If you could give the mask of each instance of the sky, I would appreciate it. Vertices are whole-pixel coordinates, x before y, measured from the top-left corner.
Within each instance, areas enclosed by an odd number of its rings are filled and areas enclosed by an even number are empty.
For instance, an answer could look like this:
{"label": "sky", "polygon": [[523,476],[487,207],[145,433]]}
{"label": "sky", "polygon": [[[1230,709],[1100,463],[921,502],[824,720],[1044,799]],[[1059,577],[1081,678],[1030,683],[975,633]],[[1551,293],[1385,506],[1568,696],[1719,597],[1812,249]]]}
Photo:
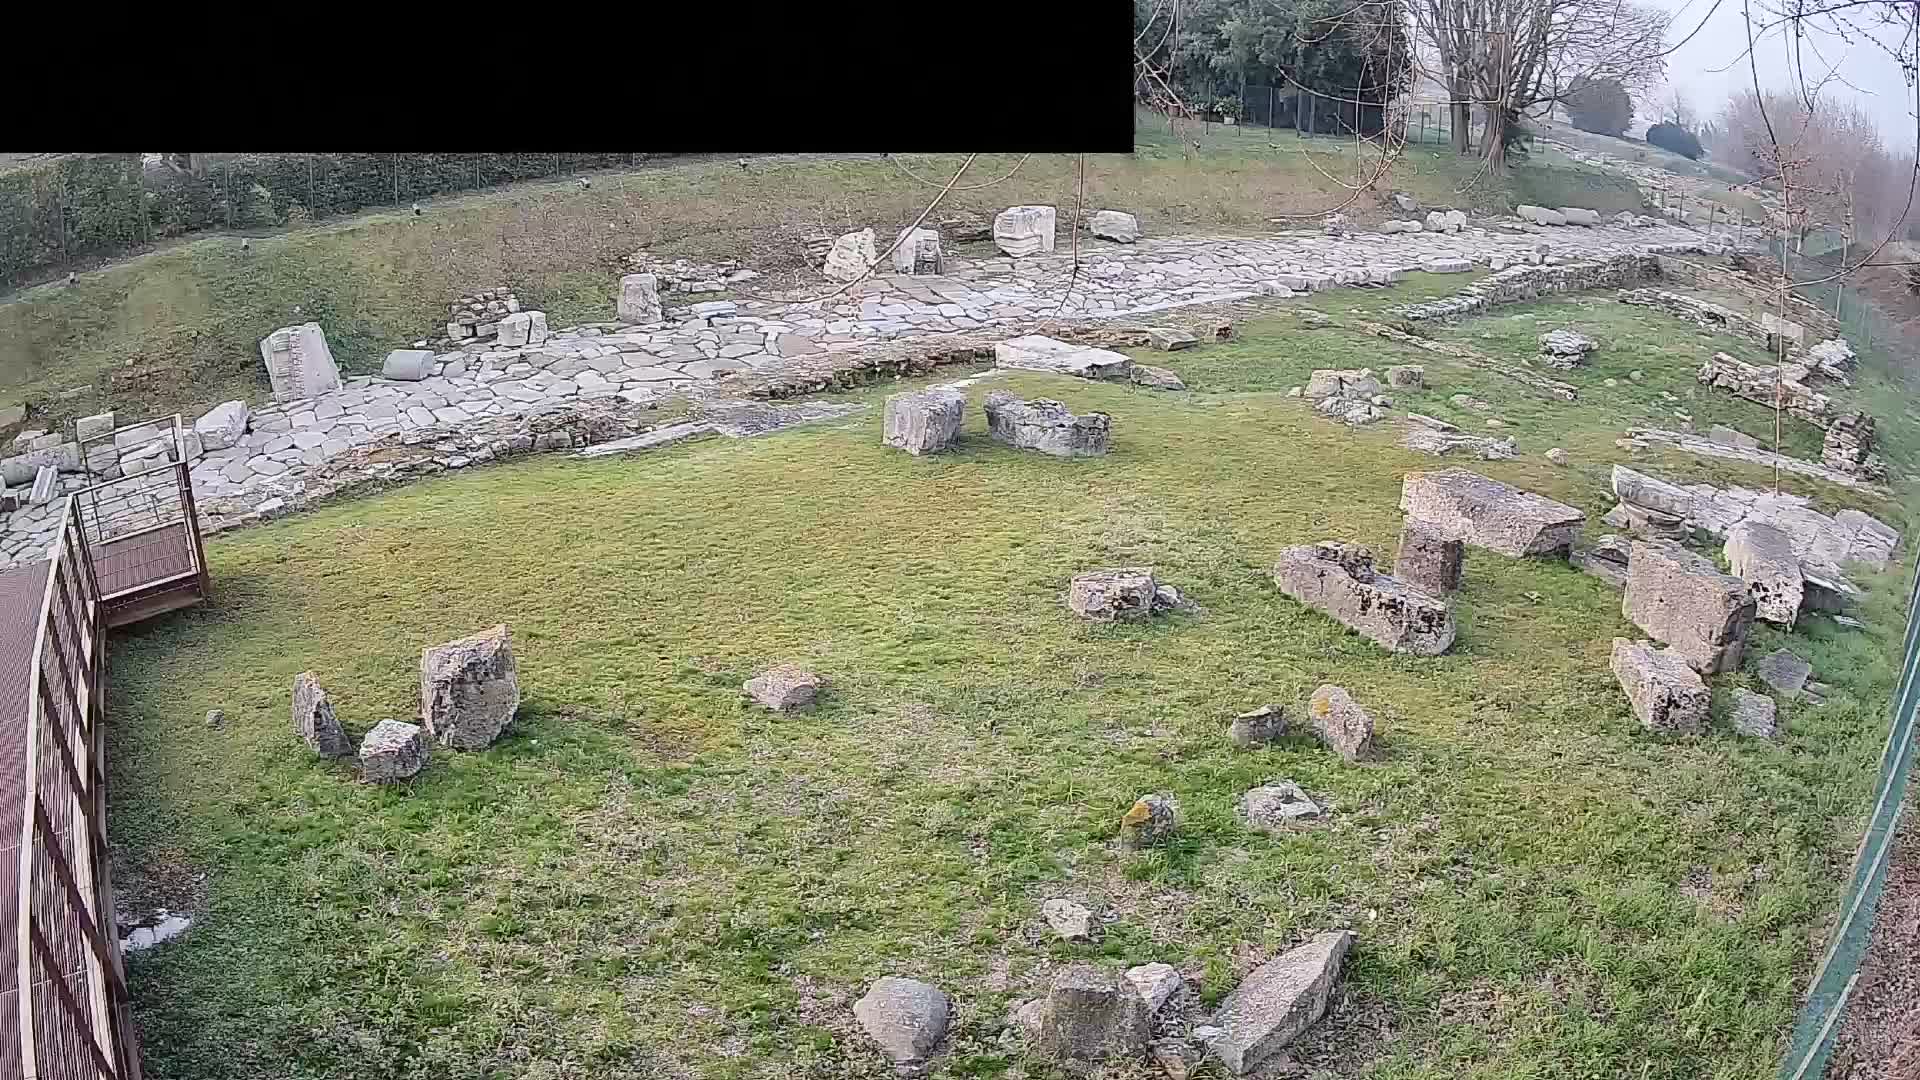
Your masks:
{"label": "sky", "polygon": [[[1741,0],[1721,0],[1716,10],[1713,0],[1650,0],[1675,14],[1668,38],[1670,45],[1701,27],[1695,35],[1668,57],[1667,80],[1688,98],[1702,118],[1714,116],[1734,93],[1752,88],[1753,74],[1746,59],[1747,33]],[[1809,86],[1833,69],[1844,82],[1829,82],[1825,92],[1857,102],[1876,122],[1890,150],[1912,150],[1915,142],[1914,97],[1897,63],[1880,48],[1866,41],[1850,45],[1825,32],[1809,34],[1800,51]],[[1797,84],[1784,30],[1777,29],[1755,43],[1754,56],[1762,89],[1791,88]],[[1772,18],[1750,0],[1756,28]]]}

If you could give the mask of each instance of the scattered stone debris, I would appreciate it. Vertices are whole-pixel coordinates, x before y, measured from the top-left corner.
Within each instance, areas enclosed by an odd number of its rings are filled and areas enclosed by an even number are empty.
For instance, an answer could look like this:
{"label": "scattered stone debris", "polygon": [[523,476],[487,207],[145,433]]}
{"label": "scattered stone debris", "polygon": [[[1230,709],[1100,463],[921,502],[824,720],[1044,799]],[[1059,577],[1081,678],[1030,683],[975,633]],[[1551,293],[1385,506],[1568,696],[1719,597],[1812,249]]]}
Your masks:
{"label": "scattered stone debris", "polygon": [[1610,667],[1627,695],[1635,715],[1650,732],[1675,734],[1696,734],[1704,730],[1708,719],[1710,696],[1707,686],[1685,657],[1671,649],[1657,649],[1647,642],[1633,642],[1623,638],[1614,638]]}
{"label": "scattered stone debris", "polygon": [[1319,817],[1322,809],[1294,782],[1281,780],[1272,782],[1250,790],[1243,795],[1238,808],[1240,816],[1255,831],[1278,834],[1284,831],[1296,820]]}
{"label": "scattered stone debris", "polygon": [[1343,687],[1327,684],[1319,687],[1309,699],[1308,715],[1320,740],[1349,763],[1372,759],[1376,750],[1373,719]]}
{"label": "scattered stone debris", "polygon": [[521,699],[509,629],[502,623],[482,633],[424,649],[421,662],[421,706],[426,728],[445,746],[460,750],[482,750],[493,744],[511,722]]}
{"label": "scattered stone debris", "polygon": [[1756,673],[1759,679],[1769,687],[1789,700],[1797,699],[1808,684],[1812,670],[1808,662],[1787,648],[1780,648],[1762,659],[1756,666]]}
{"label": "scattered stone debris", "polygon": [[1108,452],[1111,418],[1104,411],[1075,415],[1060,401],[1049,399],[1022,400],[1006,391],[993,391],[986,396],[985,405],[990,434],[994,440],[1019,449],[1028,449],[1056,457],[1079,457],[1102,456]]}
{"label": "scattered stone debris", "polygon": [[1712,562],[1668,539],[1633,543],[1622,610],[1626,618],[1705,675],[1737,669],[1757,607],[1742,579],[1720,572]]}
{"label": "scattered stone debris", "polygon": [[335,714],[326,692],[320,685],[314,672],[305,670],[295,677],[292,693],[292,720],[294,731],[310,748],[326,757],[345,757],[353,754],[353,748]]}
{"label": "scattered stone debris", "polygon": [[919,980],[889,975],[876,980],[853,1006],[853,1013],[863,1029],[890,1061],[899,1066],[911,1066],[925,1061],[943,1039],[949,1024],[952,1009],[950,997],[939,988]]}
{"label": "scattered stone debris", "polygon": [[496,286],[459,299],[449,304],[449,314],[445,328],[447,338],[454,343],[496,337],[499,322],[508,315],[520,311],[520,302],[512,291]]}
{"label": "scattered stone debris", "polygon": [[1584,363],[1587,356],[1598,348],[1598,343],[1589,336],[1572,330],[1560,329],[1541,334],[1539,339],[1540,353],[1546,366],[1564,369],[1571,369]]}
{"label": "scattered stone debris", "polygon": [[364,736],[358,754],[362,778],[368,782],[389,783],[407,779],[419,773],[426,763],[428,753],[421,726],[387,718],[377,724]]}
{"label": "scattered stone debris", "polygon": [[1051,898],[1042,903],[1042,915],[1055,934],[1063,940],[1070,942],[1083,942],[1091,940],[1093,933],[1093,914],[1088,908],[1065,898]]}
{"label": "scattered stone debris", "polygon": [[1459,588],[1464,562],[1464,542],[1448,536],[1435,525],[1409,518],[1403,525],[1394,567],[1394,577],[1434,597],[1444,597]]}
{"label": "scattered stone debris", "polygon": [[765,708],[782,713],[789,713],[806,710],[814,704],[823,681],[819,676],[795,664],[779,664],[742,684],[743,693]]}
{"label": "scattered stone debris", "polygon": [[1599,578],[1617,588],[1624,588],[1627,582],[1631,543],[1616,534],[1605,534],[1597,538],[1592,548],[1574,550],[1569,556],[1570,563],[1578,569]]}
{"label": "scattered stone debris", "polygon": [[1475,436],[1437,430],[1424,426],[1410,428],[1402,437],[1401,444],[1405,449],[1438,457],[1448,456],[1457,453],[1466,454],[1485,460],[1511,460],[1518,456],[1517,442],[1513,437],[1501,438]]}
{"label": "scattered stone debris", "polygon": [[1334,542],[1294,546],[1283,551],[1271,574],[1284,594],[1328,615],[1388,650],[1427,657],[1443,653],[1452,645],[1456,631],[1452,616],[1445,602],[1395,578],[1375,572],[1371,551],[1358,545]]}
{"label": "scattered stone debris", "polygon": [[1187,389],[1184,382],[1178,374],[1167,368],[1150,365],[1135,364],[1130,368],[1129,375],[1132,382],[1138,385],[1154,389],[1178,391]]}
{"label": "scattered stone debris", "polygon": [[1509,556],[1553,555],[1568,552],[1586,518],[1582,511],[1457,467],[1439,472],[1407,472],[1404,477],[1400,506],[1410,519],[1434,525],[1442,535]]}
{"label": "scattered stone debris", "polygon": [[1253,970],[1221,1004],[1214,1016],[1208,1047],[1236,1077],[1249,1074],[1273,1058],[1323,1016],[1355,935],[1347,929],[1323,933]]}
{"label": "scattered stone debris", "polygon": [[956,440],[963,425],[966,402],[965,394],[950,390],[934,389],[920,392],[890,395],[885,401],[883,422],[883,439],[886,445],[902,449],[915,456],[946,450]]}
{"label": "scattered stone debris", "polygon": [[1382,394],[1383,386],[1370,368],[1353,370],[1343,369],[1316,369],[1303,390],[1305,398],[1315,403],[1316,411],[1353,426],[1358,426],[1385,418],[1390,413]]}
{"label": "scattered stone debris", "polygon": [[1739,735],[1768,739],[1776,738],[1779,733],[1776,704],[1771,697],[1735,687],[1732,691],[1732,720],[1734,729]]}
{"label": "scattered stone debris", "polygon": [[1268,704],[1237,715],[1230,724],[1228,731],[1229,737],[1237,747],[1250,748],[1272,744],[1284,737],[1288,729],[1288,720],[1282,708],[1278,705]]}
{"label": "scattered stone debris", "polygon": [[1122,817],[1120,834],[1121,846],[1130,850],[1138,850],[1162,844],[1170,839],[1179,826],[1180,818],[1178,803],[1171,794],[1157,793],[1140,796]]}

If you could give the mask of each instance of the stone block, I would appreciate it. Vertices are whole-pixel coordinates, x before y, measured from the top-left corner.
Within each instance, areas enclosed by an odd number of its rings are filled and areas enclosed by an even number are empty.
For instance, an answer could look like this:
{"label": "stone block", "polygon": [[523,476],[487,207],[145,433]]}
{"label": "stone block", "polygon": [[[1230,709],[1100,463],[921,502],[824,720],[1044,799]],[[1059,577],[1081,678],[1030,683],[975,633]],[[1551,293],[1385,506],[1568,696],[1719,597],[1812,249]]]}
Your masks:
{"label": "stone block", "polygon": [[1385,369],[1386,382],[1389,387],[1400,389],[1421,389],[1425,387],[1424,376],[1424,367],[1420,365],[1395,365]]}
{"label": "stone block", "polygon": [[885,976],[875,981],[852,1008],[856,1020],[885,1056],[897,1066],[912,1066],[926,1060],[943,1038],[949,1025],[952,1008],[950,996],[936,986],[918,980],[894,976]]}
{"label": "stone block", "polygon": [[1128,374],[1131,381],[1137,385],[1154,389],[1179,391],[1186,389],[1184,382],[1177,373],[1167,368],[1152,365],[1134,364],[1129,369]]}
{"label": "stone block", "polygon": [[1444,536],[1515,557],[1566,553],[1571,547],[1586,517],[1577,509],[1457,467],[1437,472],[1410,472],[1405,475],[1400,506],[1410,519],[1435,525]]}
{"label": "stone block", "polygon": [[1307,713],[1314,730],[1321,741],[1348,762],[1357,762],[1372,758],[1376,750],[1374,724],[1370,714],[1355,701],[1346,689],[1328,683],[1316,689],[1309,699]]}
{"label": "stone block", "polygon": [[1374,572],[1371,553],[1355,544],[1323,543],[1291,547],[1285,550],[1271,572],[1282,592],[1307,606],[1324,613],[1389,650],[1427,656],[1443,654],[1453,643],[1456,631],[1451,613],[1441,600],[1396,579]]}
{"label": "stone block", "polygon": [[1073,964],[1055,973],[1049,992],[1035,1011],[1032,1035],[1036,1048],[1052,1058],[1086,1062],[1130,1061],[1142,1057],[1151,1037],[1151,1016],[1145,1000],[1130,982],[1114,973],[1088,964]]}
{"label": "stone block", "polygon": [[1712,562],[1670,540],[1635,541],[1628,566],[1628,579],[1622,607],[1624,616],[1655,640],[1665,644],[1703,674],[1736,670],[1757,608],[1743,579],[1719,572]]}
{"label": "stone block", "polygon": [[1067,601],[1070,610],[1081,617],[1098,621],[1144,618],[1155,612],[1158,587],[1150,567],[1124,567],[1090,571],[1075,575],[1070,582]]}
{"label": "stone block", "polygon": [[1140,231],[1138,221],[1135,215],[1113,210],[1097,210],[1090,217],[1090,228],[1093,236],[1121,243],[1133,243],[1137,241]]}
{"label": "stone block", "polygon": [[431,350],[419,349],[392,350],[387,356],[383,364],[382,374],[384,378],[399,381],[420,381],[433,375],[435,355]]}
{"label": "stone block", "polygon": [[1629,700],[1633,712],[1647,729],[1656,733],[1697,734],[1705,729],[1709,717],[1710,693],[1705,683],[1685,658],[1671,649],[1656,649],[1650,643],[1614,638],[1610,666]]}
{"label": "stone block", "polygon": [[1795,552],[1791,538],[1782,530],[1768,523],[1748,520],[1737,523],[1728,532],[1723,550],[1733,574],[1746,582],[1756,607],[1756,618],[1789,628],[1796,622],[1805,597],[1806,584],[1799,556]]}
{"label": "stone block", "polygon": [[260,341],[260,353],[268,372],[274,398],[280,402],[314,397],[340,388],[342,384],[340,373],[318,323],[310,322],[277,330]]}
{"label": "stone block", "polygon": [[1093,379],[1119,378],[1125,375],[1132,362],[1126,355],[1114,351],[1075,344],[1040,335],[1025,335],[996,343],[995,349],[996,366],[1009,369],[1041,371]]}
{"label": "stone block", "polygon": [[1178,830],[1182,819],[1178,803],[1172,795],[1163,793],[1140,795],[1121,818],[1120,843],[1124,849],[1137,850],[1162,845],[1169,841]]}
{"label": "stone block", "polygon": [[522,311],[509,314],[502,318],[497,326],[498,344],[502,349],[536,347],[544,343],[550,335],[545,314],[538,311]]}
{"label": "stone block", "polygon": [[1053,206],[1012,206],[996,215],[993,225],[993,240],[1005,255],[1016,258],[1052,253],[1055,249],[1056,211]]}
{"label": "stone block", "polygon": [[621,323],[640,325],[661,322],[664,317],[657,275],[650,273],[624,275],[620,280],[620,292],[617,303],[616,316]]}
{"label": "stone block", "polygon": [[1006,445],[1059,457],[1079,457],[1102,456],[1108,452],[1111,417],[1102,412],[1075,415],[1061,402],[1049,399],[1022,400],[1005,391],[993,391],[985,399],[985,409],[991,438]]}
{"label": "stone block", "polygon": [[1435,597],[1443,597],[1459,588],[1462,574],[1465,546],[1462,540],[1450,537],[1437,526],[1410,518],[1403,526],[1394,568],[1394,577],[1423,592]]}
{"label": "stone block", "polygon": [[966,399],[963,394],[953,391],[931,390],[921,392],[890,395],[884,404],[883,439],[886,445],[902,449],[915,456],[947,449],[956,440],[963,425]]}
{"label": "stone block", "polygon": [[75,421],[75,438],[83,442],[105,435],[115,428],[115,413],[111,411],[81,418]]}
{"label": "stone block", "polygon": [[390,783],[407,779],[419,773],[426,763],[428,750],[419,725],[386,718],[366,733],[359,750],[359,759],[362,779],[369,782]]}
{"label": "stone block", "polygon": [[421,712],[427,728],[442,745],[461,750],[482,750],[492,745],[511,722],[522,697],[508,628],[502,623],[482,633],[424,649],[421,662]]}
{"label": "stone block", "polygon": [[1198,337],[1179,328],[1155,327],[1148,330],[1149,344],[1155,349],[1162,351],[1175,351],[1193,347],[1198,344]]}

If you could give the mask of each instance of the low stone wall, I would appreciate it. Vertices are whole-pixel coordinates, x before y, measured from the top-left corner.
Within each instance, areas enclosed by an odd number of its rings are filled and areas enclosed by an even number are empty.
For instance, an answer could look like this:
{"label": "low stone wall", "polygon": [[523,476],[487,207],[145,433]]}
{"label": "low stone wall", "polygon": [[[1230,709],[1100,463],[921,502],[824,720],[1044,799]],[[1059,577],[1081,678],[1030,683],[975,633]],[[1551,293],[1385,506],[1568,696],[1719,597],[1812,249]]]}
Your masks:
{"label": "low stone wall", "polygon": [[1475,315],[1495,306],[1530,301],[1540,297],[1605,288],[1624,288],[1661,275],[1659,256],[1651,251],[1557,265],[1519,266],[1499,271],[1469,286],[1453,297],[1396,308],[1393,313],[1409,321],[1426,321]]}
{"label": "low stone wall", "polygon": [[940,367],[956,364],[993,363],[995,356],[994,341],[985,336],[955,335],[921,337],[884,343],[857,343],[847,347],[788,359],[777,371],[732,373],[722,380],[722,387],[756,398],[774,400],[825,391],[851,389],[885,379],[927,374]]}

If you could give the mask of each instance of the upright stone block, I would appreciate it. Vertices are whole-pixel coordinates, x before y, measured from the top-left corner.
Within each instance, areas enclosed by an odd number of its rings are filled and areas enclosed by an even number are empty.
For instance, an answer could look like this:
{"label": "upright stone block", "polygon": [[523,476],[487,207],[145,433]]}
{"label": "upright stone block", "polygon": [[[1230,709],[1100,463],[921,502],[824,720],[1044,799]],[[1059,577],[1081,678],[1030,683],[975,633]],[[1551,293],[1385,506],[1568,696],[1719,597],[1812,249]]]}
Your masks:
{"label": "upright stone block", "polygon": [[994,243],[1007,255],[1016,258],[1052,253],[1055,249],[1056,211],[1052,206],[1012,206],[996,215],[993,228]]}
{"label": "upright stone block", "polygon": [[884,443],[917,456],[947,449],[957,437],[964,421],[965,396],[957,392],[932,390],[922,392],[891,395],[886,401],[884,411]]}
{"label": "upright stone block", "polygon": [[1464,559],[1464,542],[1448,536],[1436,526],[1416,520],[1408,520],[1403,527],[1394,568],[1394,577],[1422,591],[1440,598],[1456,590],[1460,584]]}
{"label": "upright stone block", "polygon": [[892,263],[896,273],[911,275],[936,275],[942,272],[943,258],[940,233],[935,230],[923,228],[902,230],[892,254]]}
{"label": "upright stone block", "polygon": [[620,322],[639,325],[663,321],[663,305],[659,295],[657,275],[650,273],[624,275],[620,281],[620,293],[617,304],[617,317]]}
{"label": "upright stone block", "polygon": [[269,375],[273,396],[280,402],[314,397],[340,388],[342,384],[339,371],[318,323],[311,322],[277,330],[260,341],[260,351]]}

